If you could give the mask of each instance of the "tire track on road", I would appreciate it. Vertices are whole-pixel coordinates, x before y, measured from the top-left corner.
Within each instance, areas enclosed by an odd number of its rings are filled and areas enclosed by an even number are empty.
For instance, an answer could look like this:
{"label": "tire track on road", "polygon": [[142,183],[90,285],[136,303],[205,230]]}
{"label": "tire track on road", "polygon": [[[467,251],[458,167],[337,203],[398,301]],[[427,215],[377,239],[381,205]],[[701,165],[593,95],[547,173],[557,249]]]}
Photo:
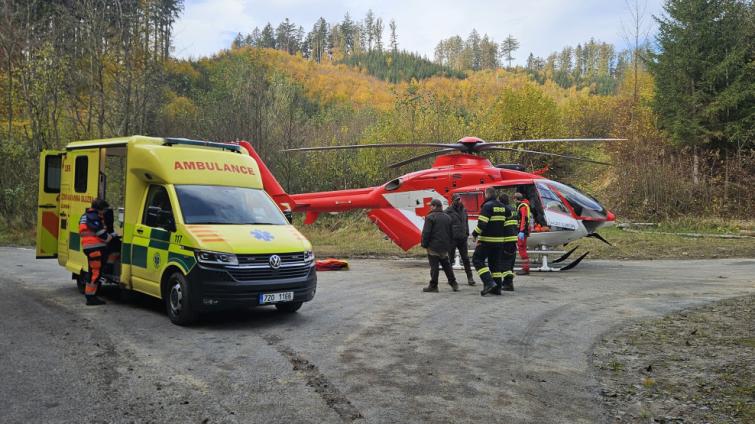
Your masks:
{"label": "tire track on road", "polygon": [[325,401],[326,405],[335,411],[344,422],[353,422],[364,418],[362,414],[340,390],[321,372],[317,366],[289,347],[283,344],[281,338],[274,335],[267,334],[262,336],[267,343],[282,355],[291,363],[293,370],[302,373],[305,378],[307,386],[312,387],[319,396]]}

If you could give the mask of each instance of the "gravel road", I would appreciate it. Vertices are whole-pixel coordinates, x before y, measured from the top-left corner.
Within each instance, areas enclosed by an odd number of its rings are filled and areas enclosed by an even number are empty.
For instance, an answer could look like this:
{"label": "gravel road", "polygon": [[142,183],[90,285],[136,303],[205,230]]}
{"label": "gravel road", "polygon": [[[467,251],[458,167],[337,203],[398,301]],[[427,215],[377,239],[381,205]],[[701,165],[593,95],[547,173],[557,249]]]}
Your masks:
{"label": "gravel road", "polygon": [[139,296],[126,302],[106,294],[107,306],[86,307],[69,274],[52,260],[35,260],[33,250],[0,247],[0,409],[3,422],[191,422],[200,423],[295,422],[601,422],[607,420],[589,358],[600,335],[625,323],[727,298],[755,293],[755,259],[676,261],[586,261],[573,271],[516,278],[516,292],[481,299],[478,287],[463,286],[458,294],[442,283],[439,294],[420,293],[429,276],[424,262],[404,260],[353,260],[350,272],[320,272],[317,297],[294,315],[281,315],[271,307],[206,316],[198,327],[182,328],[171,324],[158,301]]}

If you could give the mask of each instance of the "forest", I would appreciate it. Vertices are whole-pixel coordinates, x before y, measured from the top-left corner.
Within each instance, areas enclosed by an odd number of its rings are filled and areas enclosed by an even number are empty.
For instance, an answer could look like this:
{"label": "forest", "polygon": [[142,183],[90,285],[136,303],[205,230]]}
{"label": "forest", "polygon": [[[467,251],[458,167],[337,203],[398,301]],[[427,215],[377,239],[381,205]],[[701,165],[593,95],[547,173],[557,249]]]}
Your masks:
{"label": "forest", "polygon": [[[439,40],[432,60],[401,49],[398,25],[370,13],[358,20],[346,13],[341,22],[316,21],[309,30],[288,20],[238,35],[229,47],[209,57],[187,60],[173,57],[173,25],[184,7],[180,0],[98,0],[64,1],[0,0],[0,220],[5,228],[29,221],[35,208],[40,149],[60,148],[70,141],[137,134],[223,141],[245,139],[252,143],[287,190],[293,193],[375,185],[430,163],[389,171],[384,166],[408,156],[408,151],[366,151],[301,155],[281,154],[281,148],[388,142],[449,142],[471,134],[490,141],[529,138],[586,137],[617,137],[628,141],[597,146],[549,146],[548,151],[573,153],[609,161],[613,166],[588,165],[521,154],[491,156],[492,162],[519,162],[534,170],[548,165],[549,176],[584,188],[616,212],[620,220],[659,220],[689,217],[751,218],[755,197],[752,181],[755,176],[755,14],[750,0],[666,0],[663,15],[654,17],[659,29],[653,40],[641,40],[637,33],[631,48],[624,49],[593,39],[562,48],[545,58],[518,53],[519,43],[512,34],[500,42],[474,30],[468,35]],[[512,64],[519,54],[528,59],[523,67]]]}

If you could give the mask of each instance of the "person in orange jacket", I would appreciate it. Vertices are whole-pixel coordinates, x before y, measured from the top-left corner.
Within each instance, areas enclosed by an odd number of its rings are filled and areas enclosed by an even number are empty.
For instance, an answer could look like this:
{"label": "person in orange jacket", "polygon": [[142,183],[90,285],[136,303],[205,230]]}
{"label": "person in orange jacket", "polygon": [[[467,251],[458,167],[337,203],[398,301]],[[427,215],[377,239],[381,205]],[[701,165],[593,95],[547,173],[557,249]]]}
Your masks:
{"label": "person in orange jacket", "polygon": [[519,218],[517,242],[517,248],[519,255],[522,260],[522,266],[521,270],[517,272],[517,275],[528,275],[530,271],[530,264],[527,252],[527,239],[530,234],[530,203],[521,192],[514,193],[514,199],[516,204],[516,208]]}
{"label": "person in orange jacket", "polygon": [[109,205],[104,199],[96,198],[91,202],[91,207],[87,209],[80,219],[79,224],[79,233],[83,252],[87,257],[89,269],[89,279],[85,287],[86,306],[101,305],[106,302],[96,296],[98,287],[102,283],[100,273],[103,262],[103,257],[106,253],[108,244],[114,237],[108,233],[103,214]]}

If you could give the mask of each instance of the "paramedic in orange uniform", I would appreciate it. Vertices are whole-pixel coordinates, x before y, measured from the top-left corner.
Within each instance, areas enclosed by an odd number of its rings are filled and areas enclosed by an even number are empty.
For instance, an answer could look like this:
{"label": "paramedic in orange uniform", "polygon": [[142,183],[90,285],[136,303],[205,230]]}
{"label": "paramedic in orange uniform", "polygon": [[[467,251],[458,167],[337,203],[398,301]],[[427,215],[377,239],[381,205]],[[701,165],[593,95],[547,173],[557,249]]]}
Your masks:
{"label": "paramedic in orange uniform", "polygon": [[105,224],[103,215],[108,206],[107,202],[99,198],[93,200],[91,205],[81,217],[79,224],[79,233],[83,252],[87,257],[89,269],[89,277],[85,289],[86,305],[101,305],[106,302],[96,296],[97,290],[100,283],[100,273],[103,262],[103,256],[106,251],[108,243],[112,240],[112,235],[108,233]]}
{"label": "paramedic in orange uniform", "polygon": [[517,272],[517,275],[528,275],[530,271],[530,264],[527,252],[527,239],[530,234],[530,202],[524,197],[522,193],[518,192],[514,194],[514,197],[519,218],[517,241],[517,248],[519,255],[522,260],[522,266],[521,270]]}

